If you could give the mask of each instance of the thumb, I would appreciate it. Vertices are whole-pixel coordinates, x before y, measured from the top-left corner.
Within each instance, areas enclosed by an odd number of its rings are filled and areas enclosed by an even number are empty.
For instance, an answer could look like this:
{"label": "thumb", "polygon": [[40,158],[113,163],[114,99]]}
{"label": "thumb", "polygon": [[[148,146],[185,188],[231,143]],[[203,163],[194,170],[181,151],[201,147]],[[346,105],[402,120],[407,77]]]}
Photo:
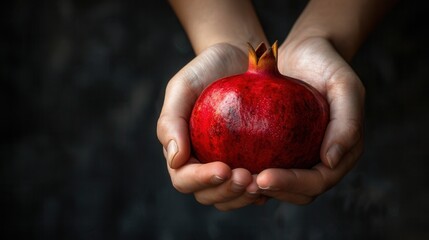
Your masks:
{"label": "thumb", "polygon": [[158,138],[163,146],[165,158],[166,158],[168,166],[175,169],[185,164],[190,158],[190,144],[187,129],[187,122],[183,119],[166,115],[164,115],[159,118],[158,122],[157,131]]}
{"label": "thumb", "polygon": [[178,81],[170,81],[167,87],[163,107],[157,123],[157,135],[159,140],[163,146],[167,164],[172,168],[178,168],[187,162],[190,158],[190,143],[188,129],[188,118],[192,110],[192,105],[195,100],[196,96],[189,93],[189,89]]}
{"label": "thumb", "polygon": [[168,83],[161,113],[157,126],[157,136],[163,146],[168,165],[172,168],[178,168],[185,164],[190,158],[191,150],[190,144],[188,122],[192,111],[193,105],[201,92],[206,86],[215,80],[222,77],[244,71],[247,63],[245,54],[238,49],[228,44],[217,44],[204,51],[178,72]]}
{"label": "thumb", "polygon": [[321,158],[323,163],[332,169],[336,167],[342,158],[357,145],[363,134],[363,120],[364,106],[365,90],[360,80],[351,69],[345,72],[338,72],[327,83],[327,99],[330,106],[330,119],[321,148]]}

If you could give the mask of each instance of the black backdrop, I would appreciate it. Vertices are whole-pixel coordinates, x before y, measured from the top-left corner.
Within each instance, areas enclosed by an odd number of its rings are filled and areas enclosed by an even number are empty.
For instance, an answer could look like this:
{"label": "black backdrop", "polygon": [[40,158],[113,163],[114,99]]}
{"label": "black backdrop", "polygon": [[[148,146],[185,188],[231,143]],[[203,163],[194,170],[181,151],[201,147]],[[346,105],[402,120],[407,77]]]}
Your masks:
{"label": "black backdrop", "polygon": [[[342,182],[306,207],[271,201],[261,207],[253,206],[226,213],[198,204],[191,195],[180,194],[171,186],[156,133],[156,122],[162,103],[165,86],[169,78],[194,56],[184,32],[166,1],[93,1],[51,0],[39,1],[19,0],[2,6],[2,29],[0,50],[1,68],[1,174],[1,237],[37,239],[382,239],[429,239],[429,178],[427,173],[429,154],[428,146],[429,124],[428,31],[425,26],[428,7],[419,5],[416,1],[402,1],[390,12],[364,44],[352,63],[367,88],[366,129],[366,148],[359,164]],[[270,41],[283,40],[306,1],[259,1],[254,1]]]}

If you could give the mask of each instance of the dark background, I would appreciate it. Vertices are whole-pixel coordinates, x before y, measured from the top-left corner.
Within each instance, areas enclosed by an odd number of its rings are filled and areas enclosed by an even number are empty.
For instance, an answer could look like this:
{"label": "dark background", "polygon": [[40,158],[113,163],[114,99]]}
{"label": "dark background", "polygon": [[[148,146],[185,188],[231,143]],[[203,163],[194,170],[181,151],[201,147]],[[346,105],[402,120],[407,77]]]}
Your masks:
{"label": "dark background", "polygon": [[[342,182],[307,206],[296,206],[271,200],[264,206],[253,206],[226,213],[198,204],[191,195],[180,194],[171,185],[160,145],[156,137],[156,121],[162,104],[166,82],[194,56],[188,39],[166,1],[94,1],[50,0],[40,1],[18,0],[1,6],[2,26],[0,51],[1,101],[0,195],[2,224],[0,234],[2,239],[119,239],[397,239],[429,239],[429,149],[429,101],[428,56],[427,3],[423,6],[416,1],[402,1],[388,14],[362,47],[352,64],[367,88],[366,129],[366,148],[359,164]],[[258,1],[254,2],[270,41],[283,40],[294,21],[304,6],[306,1]]]}

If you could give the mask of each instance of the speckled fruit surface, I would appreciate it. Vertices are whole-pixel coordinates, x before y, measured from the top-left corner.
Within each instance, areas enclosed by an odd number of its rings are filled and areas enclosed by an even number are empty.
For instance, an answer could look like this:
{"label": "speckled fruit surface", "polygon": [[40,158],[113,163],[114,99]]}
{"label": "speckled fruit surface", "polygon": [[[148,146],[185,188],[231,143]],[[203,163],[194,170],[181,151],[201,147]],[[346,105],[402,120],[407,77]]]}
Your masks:
{"label": "speckled fruit surface", "polygon": [[249,67],[246,73],[217,80],[206,88],[196,101],[190,120],[190,134],[193,153],[199,161],[206,163],[214,161],[223,161],[232,168],[245,168],[254,173],[258,173],[267,168],[310,168],[320,161],[320,148],[329,119],[329,108],[323,96],[315,89],[306,83],[280,74],[277,68],[277,43],[268,49],[262,43],[257,49],[249,48]]}

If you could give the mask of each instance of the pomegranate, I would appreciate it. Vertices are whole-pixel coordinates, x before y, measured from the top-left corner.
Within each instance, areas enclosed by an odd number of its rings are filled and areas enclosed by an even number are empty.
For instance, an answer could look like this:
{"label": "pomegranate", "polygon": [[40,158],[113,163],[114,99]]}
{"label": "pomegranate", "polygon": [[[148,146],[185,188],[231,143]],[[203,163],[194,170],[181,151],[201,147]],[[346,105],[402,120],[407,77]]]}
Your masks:
{"label": "pomegranate", "polygon": [[190,135],[193,155],[201,162],[205,163],[216,161],[223,161],[232,168],[244,168],[255,174],[267,168],[310,168],[320,161],[320,149],[329,118],[329,109],[325,98],[314,88],[303,81],[280,74],[277,67],[277,42],[269,49],[262,42],[255,50],[249,43],[249,63],[247,72],[217,80],[204,89],[194,105],[190,119]]}

